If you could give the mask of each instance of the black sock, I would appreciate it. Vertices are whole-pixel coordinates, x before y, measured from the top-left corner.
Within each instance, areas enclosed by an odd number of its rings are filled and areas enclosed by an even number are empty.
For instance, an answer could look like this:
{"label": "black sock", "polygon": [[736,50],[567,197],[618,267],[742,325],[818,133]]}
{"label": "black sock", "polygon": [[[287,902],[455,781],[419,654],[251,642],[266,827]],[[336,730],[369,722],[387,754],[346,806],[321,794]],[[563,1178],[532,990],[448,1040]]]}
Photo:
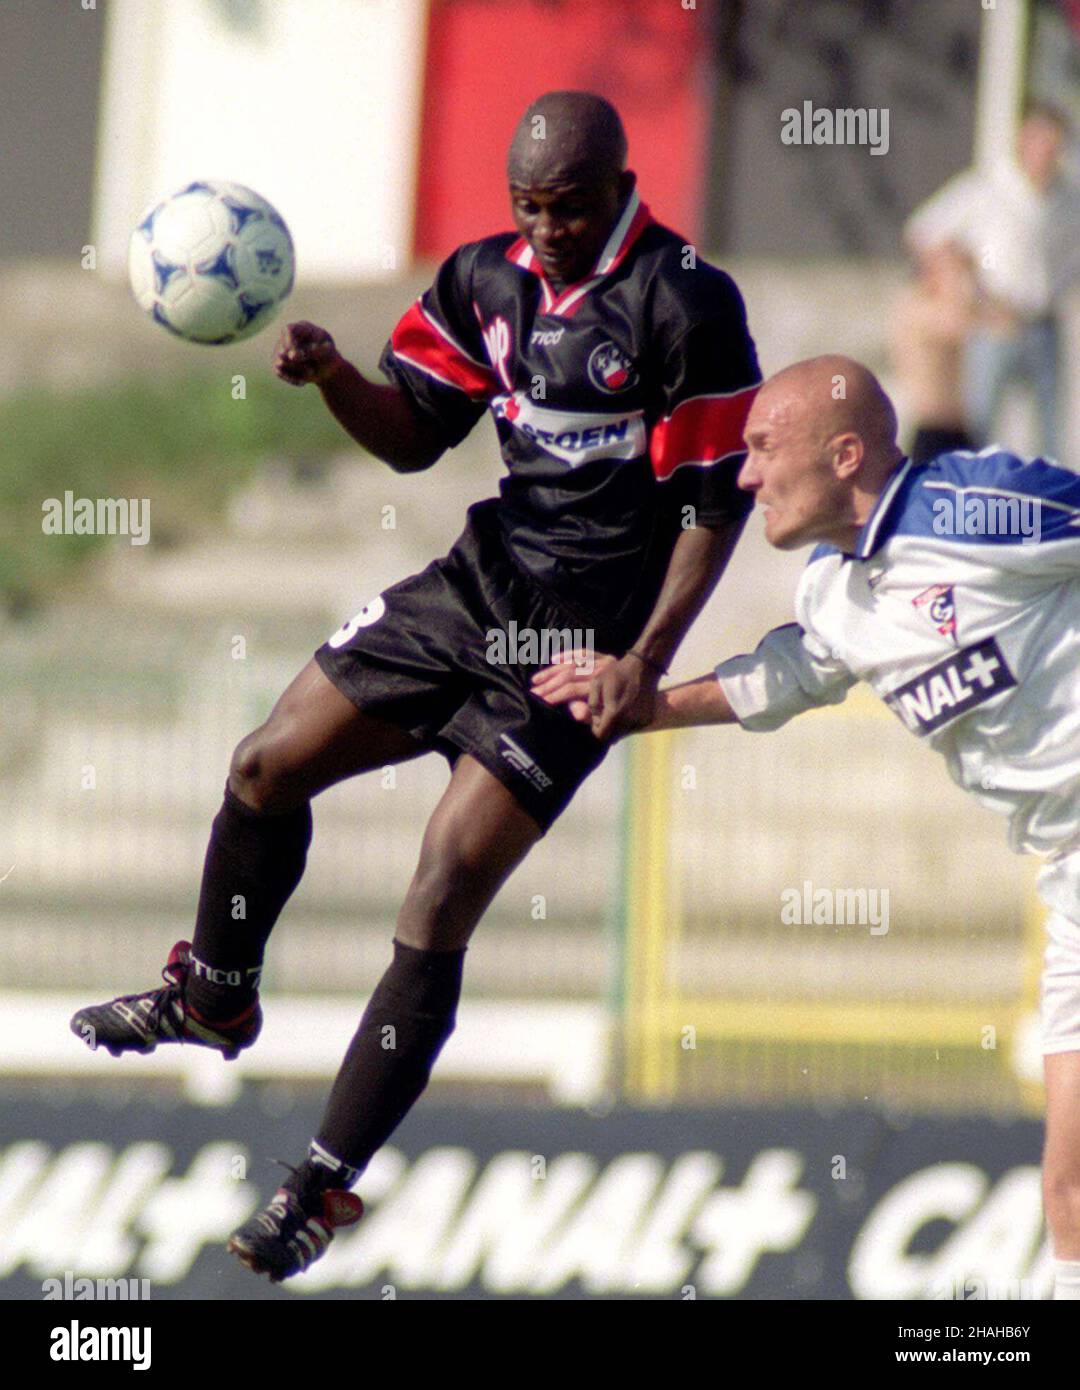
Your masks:
{"label": "black sock", "polygon": [[269,814],[250,809],[226,787],[223,805],[214,821],[206,855],[192,947],[192,969],[185,986],[185,1000],[206,1020],[227,1020],[243,1013],[255,1001],[266,943],[279,914],[302,877],[313,829],[310,803],[285,813]]}
{"label": "black sock", "polygon": [[373,994],[334,1083],[323,1121],[309,1156],[298,1175],[295,1191],[307,1186],[347,1186],[357,1178],[424,1090],[436,1059],[454,1028],[466,950],[436,951],[413,948],[394,941],[394,959]]}

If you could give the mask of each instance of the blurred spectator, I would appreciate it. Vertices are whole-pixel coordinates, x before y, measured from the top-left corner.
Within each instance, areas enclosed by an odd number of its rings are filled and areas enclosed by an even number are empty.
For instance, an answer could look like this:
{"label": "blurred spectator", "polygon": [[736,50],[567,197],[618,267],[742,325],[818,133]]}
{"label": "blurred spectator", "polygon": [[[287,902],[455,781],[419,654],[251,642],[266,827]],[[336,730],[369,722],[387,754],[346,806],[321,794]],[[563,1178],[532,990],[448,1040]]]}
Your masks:
{"label": "blurred spectator", "polygon": [[965,342],[972,324],[974,287],[970,258],[955,242],[946,241],[915,252],[915,277],[899,297],[892,316],[891,353],[907,410],[914,418],[917,427],[909,451],[918,463],[950,450],[972,448],[962,392],[962,363]]}
{"label": "blurred spectator", "polygon": [[1075,182],[1062,172],[1068,119],[1056,108],[1040,104],[1029,107],[1020,128],[1015,155],[985,169],[971,169],[955,177],[913,214],[906,227],[907,239],[916,255],[948,240],[957,243],[972,257],[977,282],[976,317],[964,352],[964,397],[971,428],[980,444],[992,438],[1004,393],[1015,382],[1024,381],[1033,387],[1039,420],[1040,450],[1046,457],[1061,457],[1062,379],[1060,305],[1062,296],[1080,272],[1076,230],[1080,200]]}

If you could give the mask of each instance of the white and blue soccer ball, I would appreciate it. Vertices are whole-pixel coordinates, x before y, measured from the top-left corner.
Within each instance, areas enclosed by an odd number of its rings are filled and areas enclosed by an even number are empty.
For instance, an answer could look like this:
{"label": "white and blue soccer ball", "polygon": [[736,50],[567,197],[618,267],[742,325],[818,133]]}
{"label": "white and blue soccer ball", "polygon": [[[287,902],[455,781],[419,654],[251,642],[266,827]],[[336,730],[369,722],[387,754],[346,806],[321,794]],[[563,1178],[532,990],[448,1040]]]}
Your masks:
{"label": "white and blue soccer ball", "polygon": [[149,208],[133,232],[129,249],[129,275],[136,301],[150,317],[174,334],[197,344],[226,344],[252,336],[268,324],[292,289],[295,268],[293,243],[287,225],[272,205],[252,190],[235,182],[199,179]]}

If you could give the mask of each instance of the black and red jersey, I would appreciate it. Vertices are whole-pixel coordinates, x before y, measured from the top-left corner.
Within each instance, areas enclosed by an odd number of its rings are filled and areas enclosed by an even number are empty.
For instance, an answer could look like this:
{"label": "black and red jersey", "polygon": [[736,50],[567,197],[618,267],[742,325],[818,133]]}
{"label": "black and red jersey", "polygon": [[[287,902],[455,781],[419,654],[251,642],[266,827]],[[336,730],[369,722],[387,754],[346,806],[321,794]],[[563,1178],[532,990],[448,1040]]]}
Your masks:
{"label": "black and red jersey", "polygon": [[679,235],[656,223],[635,191],[630,197],[589,279],[558,291],[549,283],[526,240],[507,232],[461,247],[443,263],[432,286],[400,320],[382,356],[381,368],[440,429],[448,447],[458,444],[486,410],[492,410],[507,471],[491,509],[511,559],[532,578],[582,614],[636,633],[650,615],[680,528],[690,524],[715,525],[746,515],[752,500],[734,484],[743,451],[742,432],[760,374],[740,292],[729,275],[701,261]]}

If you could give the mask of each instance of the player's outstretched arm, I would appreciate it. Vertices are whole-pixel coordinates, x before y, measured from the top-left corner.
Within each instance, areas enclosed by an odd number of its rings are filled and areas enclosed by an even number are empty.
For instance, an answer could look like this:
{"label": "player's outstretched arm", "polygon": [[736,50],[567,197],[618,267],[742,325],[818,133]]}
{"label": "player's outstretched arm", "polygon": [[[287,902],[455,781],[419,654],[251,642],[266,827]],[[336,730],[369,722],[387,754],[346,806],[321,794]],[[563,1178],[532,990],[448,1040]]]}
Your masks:
{"label": "player's outstretched arm", "polygon": [[[590,708],[590,694],[595,707],[597,687],[593,678],[617,661],[612,655],[581,651],[564,653],[555,663],[536,674],[531,683],[533,693],[552,705],[565,704],[576,720],[590,724],[596,734],[603,707]],[[649,723],[635,732],[647,732],[673,728],[738,722],[719,682],[712,672],[691,681],[657,691],[652,717]]]}
{"label": "player's outstretched arm", "polygon": [[694,680],[659,691],[654,717],[649,730],[732,723],[738,722],[720,683],[711,671]]}
{"label": "player's outstretched arm", "polygon": [[419,471],[431,466],[446,449],[435,426],[421,417],[398,388],[370,382],[339,353],[330,334],[319,326],[303,321],[286,325],[274,349],[273,368],[279,378],[293,385],[316,384],[333,416],[361,446],[399,472]]}

